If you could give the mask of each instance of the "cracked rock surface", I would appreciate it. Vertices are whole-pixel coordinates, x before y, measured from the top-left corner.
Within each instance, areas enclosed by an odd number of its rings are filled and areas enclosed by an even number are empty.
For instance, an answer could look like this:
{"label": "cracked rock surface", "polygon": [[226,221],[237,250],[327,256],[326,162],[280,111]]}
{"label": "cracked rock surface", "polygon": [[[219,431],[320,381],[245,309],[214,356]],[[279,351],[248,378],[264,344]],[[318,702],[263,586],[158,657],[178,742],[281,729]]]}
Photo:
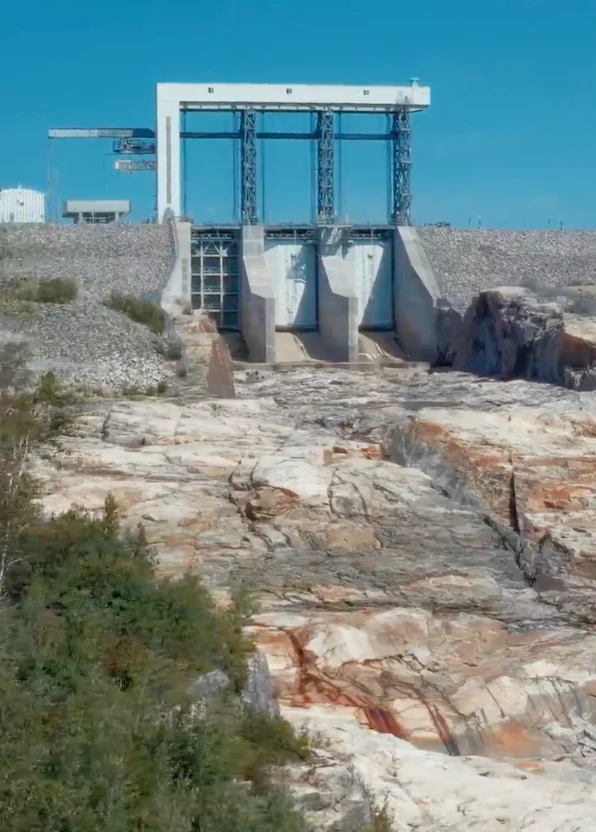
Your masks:
{"label": "cracked rock surface", "polygon": [[[199,570],[216,596],[224,599],[239,582],[257,586],[261,605],[251,628],[269,667],[282,714],[320,739],[325,753],[315,772],[296,773],[296,788],[321,829],[356,830],[368,811],[363,789],[377,805],[385,803],[395,831],[591,832],[596,821],[595,715],[596,711],[596,565],[596,394],[528,383],[478,380],[470,376],[388,368],[365,373],[336,369],[236,373],[237,399],[207,399],[188,389],[178,400],[110,403],[86,413],[80,436],[67,443],[58,467],[40,459],[38,472],[48,481],[47,511],[61,511],[74,503],[100,510],[107,491],[113,491],[129,524],[143,523],[166,575]],[[325,794],[321,782],[340,783],[352,816]]]}

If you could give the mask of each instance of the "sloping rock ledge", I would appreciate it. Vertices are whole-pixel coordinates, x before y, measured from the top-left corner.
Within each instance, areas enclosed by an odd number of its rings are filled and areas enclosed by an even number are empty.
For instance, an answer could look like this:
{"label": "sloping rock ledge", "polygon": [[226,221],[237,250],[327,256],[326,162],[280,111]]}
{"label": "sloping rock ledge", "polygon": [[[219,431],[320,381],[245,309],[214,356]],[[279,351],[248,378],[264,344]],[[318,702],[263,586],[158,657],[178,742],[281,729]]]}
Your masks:
{"label": "sloping rock ledge", "polygon": [[329,795],[341,780],[345,800],[320,799],[322,809],[311,813],[321,829],[357,830],[366,809],[362,790],[388,809],[394,830],[568,832],[593,829],[596,818],[596,632],[596,522],[596,394],[516,381],[507,383],[407,369],[359,373],[331,369],[236,375],[237,398],[179,403],[161,401],[108,403],[86,416],[81,435],[68,444],[57,465],[40,459],[37,470],[48,481],[47,512],[63,510],[74,503],[99,511],[108,490],[114,491],[129,524],[143,522],[166,575],[198,569],[223,604],[234,584],[258,586],[261,608],[252,629],[268,662],[282,713],[319,737],[328,759],[302,777],[296,788],[313,808],[327,781]]}

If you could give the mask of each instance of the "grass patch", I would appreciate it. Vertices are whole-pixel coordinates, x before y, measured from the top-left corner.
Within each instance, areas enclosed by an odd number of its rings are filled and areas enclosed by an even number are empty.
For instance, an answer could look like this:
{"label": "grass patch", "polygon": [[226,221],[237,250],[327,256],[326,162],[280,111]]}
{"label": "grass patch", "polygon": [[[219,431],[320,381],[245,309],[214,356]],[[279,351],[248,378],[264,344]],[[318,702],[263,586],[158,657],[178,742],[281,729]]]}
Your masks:
{"label": "grass patch", "polygon": [[34,303],[26,301],[20,298],[12,291],[4,287],[0,287],[0,315],[11,317],[18,317],[32,315],[36,312],[38,308]]}
{"label": "grass patch", "polygon": [[163,334],[165,327],[165,315],[162,309],[150,301],[138,299],[131,295],[126,295],[115,292],[113,292],[110,297],[105,303],[107,307],[124,314],[132,320],[146,326],[154,333],[159,335]]}
{"label": "grass patch", "polygon": [[385,805],[380,808],[373,809],[372,820],[370,825],[364,828],[361,832],[391,832],[392,829],[391,822],[386,805]]}
{"label": "grass patch", "polygon": [[78,287],[75,281],[71,279],[59,278],[43,278],[29,286],[25,287],[21,290],[23,299],[37,303],[43,303],[64,305],[70,303],[76,299],[78,292]]}
{"label": "grass patch", "polygon": [[31,279],[11,280],[0,285],[0,313],[7,315],[32,314],[36,309],[36,304],[49,304],[64,305],[70,303],[76,299],[78,291],[77,283],[71,279],[57,278],[43,278],[38,280]]}
{"label": "grass patch", "polygon": [[159,341],[155,347],[157,353],[169,361],[178,361],[182,359],[182,347],[180,344],[168,343],[164,343],[163,341]]}
{"label": "grass patch", "polygon": [[123,388],[120,394],[124,397],[133,399],[163,395],[169,390],[166,380],[161,380],[155,385],[148,385],[147,387],[143,388],[137,385],[130,385]]}

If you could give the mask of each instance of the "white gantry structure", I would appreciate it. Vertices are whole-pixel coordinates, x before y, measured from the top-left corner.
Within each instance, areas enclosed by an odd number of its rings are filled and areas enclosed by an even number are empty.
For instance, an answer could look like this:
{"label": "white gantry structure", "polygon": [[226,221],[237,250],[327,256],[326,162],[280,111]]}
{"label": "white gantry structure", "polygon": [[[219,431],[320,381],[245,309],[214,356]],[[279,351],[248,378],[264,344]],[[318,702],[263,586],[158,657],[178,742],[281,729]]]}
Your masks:
{"label": "white gantry structure", "polygon": [[[167,215],[180,216],[182,212],[181,127],[181,113],[191,111],[229,111],[239,113],[239,130],[228,135],[240,139],[241,147],[240,162],[241,174],[240,219],[242,224],[258,224],[256,150],[258,138],[307,138],[317,140],[317,160],[318,220],[324,224],[333,224],[335,214],[333,181],[335,141],[344,138],[370,138],[366,135],[359,136],[337,135],[334,128],[334,116],[338,113],[387,113],[391,120],[387,134],[371,137],[391,140],[394,147],[392,171],[393,181],[393,220],[400,225],[408,224],[411,198],[410,189],[410,113],[426,109],[430,104],[430,87],[419,85],[415,79],[407,86],[381,86],[233,84],[207,83],[198,84],[164,83],[157,84],[156,107],[156,121],[157,214],[160,221]],[[317,114],[317,131],[313,134],[258,134],[256,127],[256,113],[271,112],[309,112]],[[203,134],[182,134],[183,138],[204,138]]]}
{"label": "white gantry structure", "polygon": [[[162,302],[182,301],[212,317],[219,329],[239,333],[253,361],[272,364],[281,356],[309,355],[312,359],[353,362],[364,356],[393,354],[398,338],[400,350],[416,360],[432,360],[437,353],[436,312],[440,297],[432,272],[411,223],[411,114],[430,107],[430,88],[413,79],[405,86],[266,84],[159,83],[156,92],[156,124],[152,127],[61,128],[49,130],[49,181],[52,194],[52,146],[54,139],[112,138],[117,170],[154,172],[156,183],[155,219],[160,223],[172,221],[176,260]],[[314,146],[314,216],[305,224],[274,225],[266,221],[258,195],[265,192],[264,169],[259,170],[259,140],[308,140]],[[202,224],[187,216],[184,151],[187,141],[224,139],[236,142],[239,172],[234,223]],[[341,182],[341,143],[349,140],[383,142],[388,146],[387,183],[391,203],[384,221],[362,225],[339,221],[335,181]],[[189,131],[185,112],[231,112],[231,129],[222,131]],[[310,126],[300,132],[274,131],[268,113],[310,113]],[[377,114],[378,132],[349,132],[341,115],[346,113]],[[193,181],[193,207],[201,210],[201,197]]]}

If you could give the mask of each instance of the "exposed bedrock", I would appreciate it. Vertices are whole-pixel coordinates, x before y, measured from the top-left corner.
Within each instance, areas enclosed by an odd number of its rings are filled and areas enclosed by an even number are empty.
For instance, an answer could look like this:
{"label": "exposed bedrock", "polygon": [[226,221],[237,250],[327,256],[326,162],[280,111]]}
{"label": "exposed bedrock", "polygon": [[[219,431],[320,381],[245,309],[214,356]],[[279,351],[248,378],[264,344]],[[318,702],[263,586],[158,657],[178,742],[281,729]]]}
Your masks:
{"label": "exposed bedrock", "polygon": [[[519,381],[504,383],[461,375],[387,369],[366,374],[334,369],[303,369],[281,374],[263,371],[236,375],[237,399],[114,403],[87,415],[81,436],[65,449],[60,468],[40,459],[39,471],[51,485],[45,507],[52,512],[76,503],[99,509],[108,490],[113,490],[129,523],[143,522],[167,575],[198,569],[221,600],[240,582],[258,587],[261,608],[251,628],[268,663],[281,712],[319,737],[331,759],[298,788],[316,801],[317,777],[339,777],[360,815],[366,808],[352,778],[364,783],[374,803],[387,803],[395,830],[541,830],[592,830],[596,819],[596,732],[596,631],[596,527],[592,516],[596,498],[596,394]],[[326,802],[324,829],[343,818],[339,807]]]}
{"label": "exposed bedrock", "polygon": [[479,293],[461,319],[456,312],[443,313],[440,319],[441,363],[450,365],[457,370],[504,378],[521,378],[561,385],[579,390],[590,390],[596,388],[596,319],[587,313],[596,312],[596,300],[592,294],[575,290],[552,292],[507,287]]}

